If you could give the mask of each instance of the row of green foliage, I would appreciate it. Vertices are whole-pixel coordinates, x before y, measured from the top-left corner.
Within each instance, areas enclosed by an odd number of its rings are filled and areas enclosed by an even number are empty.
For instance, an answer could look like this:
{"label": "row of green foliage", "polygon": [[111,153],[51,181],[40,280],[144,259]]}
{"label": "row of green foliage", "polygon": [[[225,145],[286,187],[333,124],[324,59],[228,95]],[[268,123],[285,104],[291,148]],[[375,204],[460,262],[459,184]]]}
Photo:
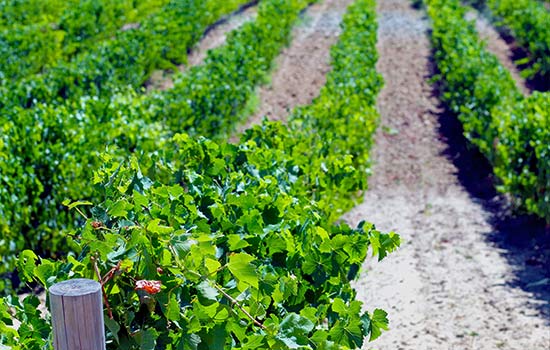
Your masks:
{"label": "row of green foliage", "polygon": [[[16,5],[13,0],[0,6],[7,9],[9,13],[2,13],[3,18],[13,15],[15,19],[19,18],[18,14],[33,17],[32,13],[38,15],[37,22],[26,24],[14,24],[0,29],[0,60],[2,64],[0,70],[0,80],[10,81],[19,79],[29,75],[39,73],[60,63],[68,61],[76,54],[111,37],[126,25],[131,24],[135,25],[164,7],[168,0],[152,0],[136,2],[132,0],[117,1],[101,0],[83,0],[73,3],[63,4],[52,1],[44,1],[42,5],[31,2],[20,2]],[[36,8],[48,7],[45,15],[36,12]],[[56,12],[60,13],[57,19],[50,18]],[[55,11],[56,6],[64,9]]]}
{"label": "row of green foliage", "polygon": [[[306,0],[267,0],[261,2],[257,20],[242,27],[228,38],[226,45],[211,52],[204,65],[192,69],[173,90],[150,97],[127,92],[113,95],[112,99],[89,97],[67,102],[62,106],[39,105],[31,109],[15,108],[12,117],[5,122],[0,140],[0,168],[2,172],[0,192],[0,229],[5,242],[0,248],[3,262],[8,264],[14,252],[30,247],[42,255],[49,251],[55,255],[64,247],[58,232],[75,226],[74,219],[68,216],[61,203],[68,198],[89,198],[92,191],[81,179],[88,178],[101,162],[97,155],[107,147],[116,149],[122,155],[137,149],[154,149],[175,132],[186,131],[208,136],[219,134],[223,131],[218,125],[228,127],[242,114],[257,85],[270,69],[271,63],[284,44],[288,42],[290,30],[299,13],[308,4]],[[188,103],[187,107],[174,108],[178,104]],[[170,122],[166,117],[174,118]]]}
{"label": "row of green foliage", "polygon": [[[68,99],[74,100],[83,96],[110,96],[112,88],[129,85],[137,89],[141,87],[154,69],[174,68],[174,64],[185,63],[188,50],[197,43],[208,27],[224,16],[250,0],[234,0],[221,2],[216,0],[171,0],[161,9],[143,20],[140,25],[108,34],[114,36],[83,50],[69,61],[58,60],[66,48],[60,46],[63,41],[47,40],[39,36],[39,42],[33,36],[25,36],[23,41],[13,49],[27,55],[26,46],[34,47],[40,50],[39,57],[46,56],[43,61],[35,59],[27,61],[35,69],[41,70],[45,65],[52,64],[39,74],[23,74],[25,70],[17,66],[17,62],[27,62],[16,55],[8,61],[13,63],[13,74],[22,74],[23,78],[12,81],[7,73],[3,73],[5,81],[0,90],[0,108],[10,110],[15,106],[30,107],[39,103],[64,103]],[[58,30],[61,40],[65,32]]]}
{"label": "row of green foliage", "polygon": [[[379,233],[372,224],[362,223],[354,230],[344,224],[335,224],[339,211],[353,205],[357,191],[364,189],[368,163],[367,154],[378,115],[372,105],[383,82],[376,72],[376,29],[374,0],[358,0],[345,15],[342,38],[332,50],[332,71],[327,78],[327,84],[313,104],[295,111],[288,127],[278,123],[266,122],[246,132],[237,145],[178,134],[157,151],[138,153],[122,162],[111,155],[104,155],[102,168],[94,174],[93,184],[102,201],[90,209],[82,201],[68,205],[86,217],[86,225],[69,236],[74,252],[58,262],[39,258],[31,251],[24,251],[19,258],[19,270],[24,280],[35,280],[46,286],[68,278],[80,277],[95,278],[96,268],[107,277],[104,285],[110,306],[106,311],[108,349],[357,349],[363,345],[364,337],[375,339],[388,326],[385,311],[364,312],[349,282],[356,278],[368,251],[380,259],[400,245],[398,235]],[[39,317],[36,297],[30,296],[22,302],[7,297],[0,305],[0,343],[18,349],[41,349],[51,337],[49,322]],[[160,281],[162,289],[148,293],[135,288],[139,280]],[[12,321],[10,306],[22,324],[17,332],[8,326]]]}
{"label": "row of green foliage", "polygon": [[550,222],[550,93],[535,93],[512,106],[498,107],[495,112],[499,114],[498,131],[499,136],[496,143],[496,151],[498,158],[494,168],[495,173],[502,182],[502,190],[514,195],[521,206]]}
{"label": "row of green foliage", "polygon": [[0,30],[0,64],[0,83],[4,83],[41,71],[43,67],[50,65],[61,59],[62,53],[61,49],[64,36],[64,32],[51,28],[50,24],[38,24],[21,27]]}
{"label": "row of green foliage", "polygon": [[550,153],[550,94],[536,93],[529,97],[523,97],[509,73],[486,48],[484,43],[480,41],[473,23],[464,19],[466,8],[460,5],[459,0],[428,0],[428,11],[433,23],[432,43],[435,49],[435,57],[440,73],[444,92],[442,96],[452,111],[456,113],[463,124],[465,136],[484,154],[493,166],[495,174],[500,181],[499,190],[511,194],[515,202],[518,206],[550,221],[550,165],[547,158]]}
{"label": "row of green foliage", "polygon": [[248,109],[249,103],[259,85],[264,82],[272,68],[274,60],[290,39],[291,29],[298,19],[301,11],[316,0],[277,0],[260,2],[256,21],[245,23],[242,27],[228,35],[226,45],[210,52],[202,65],[193,67],[181,77],[177,78],[172,89],[157,93],[147,103],[159,109],[154,120],[160,120],[174,132],[185,131],[192,134],[212,136],[216,135],[227,136]]}
{"label": "row of green foliage", "polygon": [[530,53],[529,61],[531,65],[525,72],[528,77],[539,76],[546,81],[546,88],[550,89],[550,12],[543,4],[536,0],[487,0],[486,4],[490,10],[497,18],[499,24],[510,29],[514,37],[520,46],[526,49]]}
{"label": "row of green foliage", "polygon": [[12,26],[27,25],[42,23],[57,23],[65,11],[71,7],[77,5],[80,0],[2,0],[0,3],[0,28],[8,28]]}

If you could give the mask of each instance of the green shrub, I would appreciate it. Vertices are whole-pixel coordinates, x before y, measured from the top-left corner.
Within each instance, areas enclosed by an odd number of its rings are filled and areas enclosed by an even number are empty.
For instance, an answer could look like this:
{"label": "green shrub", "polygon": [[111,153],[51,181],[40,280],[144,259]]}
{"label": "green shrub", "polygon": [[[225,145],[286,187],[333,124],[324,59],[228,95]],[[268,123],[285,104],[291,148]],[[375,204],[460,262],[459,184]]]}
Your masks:
{"label": "green shrub", "polygon": [[[126,89],[117,94],[115,89],[109,90],[112,98],[83,97],[78,100],[69,100],[59,106],[40,104],[31,109],[15,108],[6,116],[5,131],[0,149],[0,169],[6,175],[0,179],[5,190],[0,192],[0,211],[6,214],[0,220],[0,226],[5,244],[0,247],[2,260],[7,266],[15,251],[31,247],[42,254],[48,251],[55,257],[65,244],[59,232],[74,227],[76,220],[68,216],[62,202],[68,198],[90,199],[93,191],[82,179],[91,177],[93,169],[100,165],[98,154],[108,149],[121,158],[136,150],[146,151],[161,148],[164,141],[177,132],[188,131],[196,135],[219,136],[238,120],[235,115],[240,115],[260,80],[268,71],[275,56],[287,41],[290,29],[307,2],[303,0],[273,0],[262,2],[257,22],[245,27],[228,39],[228,45],[212,52],[205,65],[196,68],[190,76],[209,76],[207,85],[198,89],[201,80],[188,79],[185,83],[177,84],[173,91],[151,97],[140,95]],[[281,33],[256,43],[258,33],[267,33],[266,27]],[[192,103],[193,109],[171,109],[178,103]],[[227,74],[215,74],[221,67],[220,60],[233,63],[222,65]],[[214,125],[225,125],[225,129],[210,127]],[[164,116],[174,119],[168,123]],[[193,129],[196,124],[202,127]],[[248,67],[241,66],[244,61]]]}
{"label": "green shrub", "polygon": [[46,1],[42,0],[3,0],[0,4],[0,28],[2,29],[14,26],[28,25],[40,23],[57,23],[65,11],[72,6],[74,6],[81,0],[50,0]]}
{"label": "green shrub", "polygon": [[493,113],[499,115],[498,138],[496,145],[496,151],[499,159],[495,163],[495,173],[502,182],[500,189],[505,192],[514,194],[519,206],[525,207],[528,211],[546,219],[550,222],[550,166],[548,162],[550,158],[550,95],[546,93],[536,93],[509,108],[497,108]]}
{"label": "green shrub", "polygon": [[[133,29],[104,32],[108,37],[95,43],[89,43],[84,39],[63,45],[59,44],[53,52],[59,56],[65,50],[71,53],[78,52],[71,60],[63,61],[49,55],[42,50],[38,52],[47,58],[46,63],[57,63],[48,65],[39,60],[31,60],[30,64],[39,66],[31,72],[15,71],[21,79],[9,80],[10,74],[0,72],[0,82],[4,79],[0,87],[0,108],[8,112],[13,112],[13,108],[21,107],[28,108],[41,103],[54,104],[64,104],[68,100],[75,101],[84,96],[99,96],[110,98],[111,90],[129,85],[138,91],[154,69],[174,68],[174,64],[185,62],[188,50],[197,43],[208,26],[212,24],[222,16],[233,11],[249,0],[236,0],[220,2],[216,0],[203,1],[196,0],[164,1],[165,5],[140,21],[139,26]],[[97,0],[88,0],[89,12],[96,8],[103,9],[94,16],[85,16],[91,23],[78,21],[78,17],[87,13],[76,12],[77,19],[66,20],[75,27],[81,24],[82,28],[74,28],[72,35],[68,29],[58,32],[77,37],[92,37],[101,25],[103,12],[116,11],[127,13],[125,19],[140,18],[130,12],[123,11],[125,2],[111,2],[103,7]],[[151,2],[140,2],[140,13],[150,9]],[[21,45],[6,45],[7,54],[13,50],[22,51]],[[33,36],[25,34],[24,39],[36,46]],[[19,62],[25,51],[15,61]]]}
{"label": "green shrub", "polygon": [[514,37],[520,46],[526,49],[530,55],[528,59],[531,65],[524,73],[530,77],[539,76],[547,82],[546,87],[550,89],[550,13],[544,5],[538,1],[534,0],[490,0],[485,3],[489,9],[497,18],[497,23],[510,29]]}
{"label": "green shrub", "polygon": [[[37,4],[33,1],[27,2],[11,1],[1,2],[0,7],[7,11],[2,14],[6,24],[12,23],[4,27],[0,26],[0,61],[4,63],[0,68],[0,83],[12,86],[11,81],[31,77],[38,79],[34,75],[42,73],[59,65],[67,64],[75,54],[97,44],[110,37],[128,23],[140,22],[163,7],[167,0],[150,0],[137,2],[130,0],[118,1],[92,0],[80,1],[76,3],[59,3],[55,1],[45,1],[46,4]],[[35,10],[43,8],[44,12],[40,13]]]}
{"label": "green shrub", "polygon": [[494,167],[494,172],[498,179],[498,189],[511,195],[518,208],[540,216],[550,222],[550,180],[548,176],[550,165],[547,161],[546,145],[548,140],[547,127],[550,111],[548,104],[549,95],[537,93],[527,98],[523,97],[510,75],[479,39],[473,23],[464,19],[465,8],[454,0],[427,0],[428,9],[433,25],[432,41],[443,87],[443,99],[462,122],[465,135],[484,154]]}
{"label": "green shrub", "polygon": [[[59,262],[42,259],[35,268],[35,254],[27,250],[20,256],[20,274],[47,285],[71,277],[95,278],[95,267],[104,275],[114,267],[115,275],[105,285],[113,318],[106,317],[109,349],[242,348],[252,349],[315,348],[340,349],[361,348],[364,336],[376,338],[387,325],[386,314],[380,310],[364,314],[349,281],[355,278],[370,246],[377,257],[382,258],[400,243],[395,234],[382,234],[369,224],[361,224],[356,230],[343,225],[335,226],[327,220],[328,215],[298,188],[300,174],[294,173],[287,155],[278,149],[263,147],[246,138],[239,146],[218,144],[205,139],[194,141],[185,135],[177,136],[169,151],[120,164],[108,158],[94,180],[105,200],[91,209],[91,216],[84,228],[74,233],[73,245],[77,254]],[[29,306],[35,300],[30,296],[20,307],[13,299],[17,313],[31,332],[0,336],[3,343],[27,349],[42,347],[49,333],[48,324],[41,321]],[[152,295],[135,291],[137,280],[156,280],[162,284],[161,292]],[[278,126],[282,138],[292,137]]]}

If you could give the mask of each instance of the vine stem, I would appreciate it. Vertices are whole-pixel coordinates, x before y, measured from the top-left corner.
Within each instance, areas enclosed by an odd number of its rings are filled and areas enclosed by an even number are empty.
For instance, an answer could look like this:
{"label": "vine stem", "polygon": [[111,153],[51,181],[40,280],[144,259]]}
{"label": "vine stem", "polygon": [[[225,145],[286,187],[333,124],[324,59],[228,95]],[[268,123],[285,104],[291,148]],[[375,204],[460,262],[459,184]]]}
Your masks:
{"label": "vine stem", "polygon": [[92,256],[90,258],[93,263],[94,269],[101,285],[103,298],[108,311],[108,312],[109,317],[112,321],[113,317],[112,311],[109,304],[104,286],[104,283],[102,278],[98,267],[96,258]]}
{"label": "vine stem", "polygon": [[243,306],[239,304],[239,302],[224,291],[218,284],[214,283],[213,284],[214,288],[215,288],[227,298],[232,304],[237,306],[255,325],[265,330],[267,329],[264,325],[254,318],[249,312],[245,310]]}
{"label": "vine stem", "polygon": [[88,217],[84,214],[85,213],[78,208],[78,207],[73,208],[86,220],[88,220]]}
{"label": "vine stem", "polygon": [[209,277],[225,269],[226,267],[227,269],[228,264],[225,264],[209,274],[208,275]]}

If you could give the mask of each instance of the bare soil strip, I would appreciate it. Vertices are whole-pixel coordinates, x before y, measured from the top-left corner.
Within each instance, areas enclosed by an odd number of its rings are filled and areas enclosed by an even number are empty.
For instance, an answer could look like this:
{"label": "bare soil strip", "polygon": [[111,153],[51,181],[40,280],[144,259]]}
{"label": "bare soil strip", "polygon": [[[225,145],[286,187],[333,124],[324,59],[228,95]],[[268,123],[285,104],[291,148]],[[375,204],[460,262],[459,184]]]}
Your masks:
{"label": "bare soil strip", "polygon": [[487,44],[487,49],[498,58],[500,62],[511,74],[517,85],[524,95],[529,95],[532,91],[527,85],[526,80],[522,77],[518,68],[514,61],[514,51],[508,42],[504,40],[497,30],[493,27],[487,19],[476,11],[469,11],[466,17],[471,20],[475,20],[476,28],[480,36]]}
{"label": "bare soil strip", "polygon": [[188,64],[180,66],[180,71],[183,71],[189,67],[201,64],[207,56],[208,51],[224,44],[227,36],[230,32],[240,27],[245,23],[255,20],[258,10],[257,6],[250,6],[242,9],[242,10],[222,21],[217,25],[208,30],[197,46],[188,54]]}
{"label": "bare soil strip", "polygon": [[325,0],[308,7],[303,16],[303,22],[294,28],[292,35],[292,41],[289,47],[285,48],[276,61],[275,69],[272,75],[270,84],[260,88],[258,105],[255,114],[239,127],[236,135],[241,133],[252,125],[260,123],[265,116],[270,120],[279,120],[284,122],[287,118],[290,111],[300,105],[310,104],[325,83],[327,74],[330,70],[330,47],[336,43],[341,32],[340,24],[347,9],[354,0]]}
{"label": "bare soil strip", "polygon": [[[249,6],[244,6],[239,10],[225,18],[219,21],[208,29],[203,37],[196,46],[189,52],[187,64],[178,66],[178,71],[183,72],[191,67],[202,64],[207,56],[208,51],[223,45],[225,43],[227,35],[232,31],[238,28],[247,22],[255,20],[258,9],[256,5],[258,1],[252,1]],[[173,72],[158,70],[153,73],[150,79],[146,84],[147,90],[166,90],[173,87]]]}
{"label": "bare soil strip", "polygon": [[[353,225],[364,218],[377,224],[384,231],[394,230],[401,234],[404,242],[400,250],[378,263],[369,261],[364,267],[366,271],[356,285],[358,296],[370,310],[379,307],[389,312],[391,330],[376,341],[365,345],[364,349],[393,350],[526,349],[539,350],[548,349],[550,342],[550,308],[547,302],[549,294],[543,287],[528,287],[544,275],[545,265],[527,265],[524,260],[531,252],[531,247],[520,251],[511,259],[512,250],[504,241],[497,239],[503,234],[495,223],[496,215],[490,208],[496,206],[493,192],[483,189],[490,183],[490,175],[474,171],[483,158],[469,158],[463,161],[474,169],[463,169],[459,161],[469,154],[461,134],[460,125],[441,109],[433,87],[427,84],[432,75],[429,25],[422,12],[411,8],[409,0],[378,1],[379,35],[378,49],[380,56],[377,68],[387,82],[378,99],[381,121],[372,155],[374,164],[364,202],[342,218]],[[530,226],[523,226],[523,240],[530,237]],[[464,172],[474,177],[467,186],[462,176]]]}

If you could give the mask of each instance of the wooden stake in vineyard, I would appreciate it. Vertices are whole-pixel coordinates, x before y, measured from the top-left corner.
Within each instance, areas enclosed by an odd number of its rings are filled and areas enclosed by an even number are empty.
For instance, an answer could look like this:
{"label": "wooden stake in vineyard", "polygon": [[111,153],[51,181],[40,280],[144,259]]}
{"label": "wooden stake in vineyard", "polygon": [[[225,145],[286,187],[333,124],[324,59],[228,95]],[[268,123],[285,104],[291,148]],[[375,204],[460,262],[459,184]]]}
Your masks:
{"label": "wooden stake in vineyard", "polygon": [[52,316],[54,339],[54,350],[106,350],[105,340],[102,296],[102,291],[101,284],[97,281],[86,279],[74,279],[55,284],[49,290]]}

